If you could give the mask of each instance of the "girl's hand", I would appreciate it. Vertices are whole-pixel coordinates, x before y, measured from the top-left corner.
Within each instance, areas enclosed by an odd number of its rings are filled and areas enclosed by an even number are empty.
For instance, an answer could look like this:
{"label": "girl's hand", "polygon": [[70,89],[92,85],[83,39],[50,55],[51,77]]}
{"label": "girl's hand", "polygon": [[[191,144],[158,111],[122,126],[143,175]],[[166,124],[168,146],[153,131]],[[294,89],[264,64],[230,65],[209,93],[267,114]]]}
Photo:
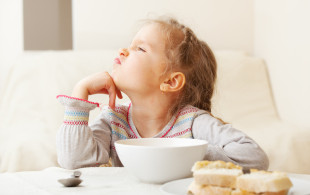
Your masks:
{"label": "girl's hand", "polygon": [[122,95],[119,89],[116,87],[112,78],[109,74],[108,72],[100,72],[102,73],[97,73],[93,75],[91,75],[85,78],[78,82],[74,88],[72,95],[74,97],[76,97],[82,99],[88,100],[88,95],[99,94],[108,94],[109,96],[109,105],[113,110],[115,107],[116,94],[121,100],[122,96]]}

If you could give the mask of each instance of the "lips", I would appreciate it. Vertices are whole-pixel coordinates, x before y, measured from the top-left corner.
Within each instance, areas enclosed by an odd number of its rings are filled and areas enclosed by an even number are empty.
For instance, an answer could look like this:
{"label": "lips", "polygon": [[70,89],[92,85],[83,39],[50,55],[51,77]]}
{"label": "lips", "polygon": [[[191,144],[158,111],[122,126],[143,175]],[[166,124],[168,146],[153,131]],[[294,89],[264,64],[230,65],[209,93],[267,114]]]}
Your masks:
{"label": "lips", "polygon": [[114,59],[114,62],[117,64],[121,64],[121,62],[119,58],[118,57]]}

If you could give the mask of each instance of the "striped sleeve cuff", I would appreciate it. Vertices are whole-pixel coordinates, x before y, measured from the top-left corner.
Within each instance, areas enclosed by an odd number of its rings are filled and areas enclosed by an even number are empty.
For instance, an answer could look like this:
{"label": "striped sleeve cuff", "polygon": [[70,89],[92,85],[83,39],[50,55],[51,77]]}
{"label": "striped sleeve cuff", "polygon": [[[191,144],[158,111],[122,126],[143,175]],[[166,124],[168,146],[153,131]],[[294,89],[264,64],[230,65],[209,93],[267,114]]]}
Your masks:
{"label": "striped sleeve cuff", "polygon": [[90,110],[91,110],[99,106],[99,103],[97,103],[77,98],[63,95],[58,95],[60,96],[57,96],[58,101],[65,106],[64,123],[64,124],[69,125],[88,125],[89,115]]}
{"label": "striped sleeve cuff", "polygon": [[64,124],[69,125],[88,125],[89,115],[89,110],[78,109],[74,108],[67,107],[65,111],[64,118]]}

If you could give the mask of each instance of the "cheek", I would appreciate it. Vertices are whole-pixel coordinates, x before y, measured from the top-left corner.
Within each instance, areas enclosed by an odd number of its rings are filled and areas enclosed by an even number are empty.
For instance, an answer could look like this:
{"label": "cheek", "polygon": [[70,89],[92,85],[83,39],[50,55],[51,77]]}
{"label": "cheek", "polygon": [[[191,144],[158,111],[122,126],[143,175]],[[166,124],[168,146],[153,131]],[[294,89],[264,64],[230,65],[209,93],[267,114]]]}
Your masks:
{"label": "cheek", "polygon": [[146,80],[154,80],[159,75],[163,73],[163,70],[161,64],[159,66],[159,64],[155,59],[155,63],[153,59],[146,59],[140,56],[132,56],[127,58],[123,65],[120,66],[119,70],[116,70],[123,76],[129,76],[133,77],[132,80],[138,81],[139,80],[145,82],[149,82]]}
{"label": "cheek", "polygon": [[136,75],[139,74],[143,74],[147,73],[147,72],[150,67],[148,61],[142,58],[128,58],[126,62],[123,67],[124,71],[129,72],[132,74]]}

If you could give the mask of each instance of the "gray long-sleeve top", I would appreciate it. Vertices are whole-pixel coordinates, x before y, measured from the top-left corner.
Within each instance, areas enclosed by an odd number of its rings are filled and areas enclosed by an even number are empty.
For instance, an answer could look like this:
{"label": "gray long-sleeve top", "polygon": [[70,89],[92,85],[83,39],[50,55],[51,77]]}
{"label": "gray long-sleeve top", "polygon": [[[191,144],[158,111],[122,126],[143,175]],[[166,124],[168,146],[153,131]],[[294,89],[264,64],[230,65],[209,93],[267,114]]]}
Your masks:
{"label": "gray long-sleeve top", "polygon": [[[132,120],[131,114],[131,104],[125,105],[117,105],[114,111],[106,106],[97,118],[89,127],[88,124],[88,118],[90,110],[94,109],[98,105],[95,103],[67,96],[58,96],[58,100],[65,106],[65,119],[58,132],[56,141],[59,166],[69,169],[91,166],[97,166],[108,162],[111,157],[113,166],[122,166],[115,149],[114,142],[120,139],[130,139],[141,138]],[[242,132],[233,128],[230,124],[224,124],[217,119],[209,115],[206,111],[190,106],[186,106],[178,112],[158,134],[153,137],[159,138],[189,138],[200,139],[208,141],[208,145],[205,157],[206,160],[218,160],[229,161],[239,165],[246,169],[254,168],[266,170],[269,164],[268,157],[255,141]]]}

